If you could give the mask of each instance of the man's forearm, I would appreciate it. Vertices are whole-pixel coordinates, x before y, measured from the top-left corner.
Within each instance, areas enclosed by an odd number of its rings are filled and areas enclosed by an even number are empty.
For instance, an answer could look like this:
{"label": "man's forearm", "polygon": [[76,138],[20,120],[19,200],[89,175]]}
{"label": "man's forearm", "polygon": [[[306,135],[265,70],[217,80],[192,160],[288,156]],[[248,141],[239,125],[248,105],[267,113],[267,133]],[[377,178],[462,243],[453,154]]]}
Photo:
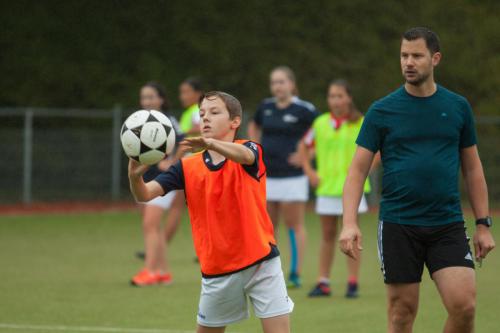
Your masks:
{"label": "man's forearm", "polygon": [[361,199],[363,192],[364,183],[366,179],[366,175],[355,169],[350,169],[344,186],[343,195],[343,223],[346,225],[358,224],[357,218],[358,214],[358,209]]}
{"label": "man's forearm", "polygon": [[465,176],[465,181],[467,186],[467,190],[469,199],[475,218],[483,218],[489,215],[489,211],[488,196],[487,186],[482,169],[483,168],[479,168],[468,172]]}

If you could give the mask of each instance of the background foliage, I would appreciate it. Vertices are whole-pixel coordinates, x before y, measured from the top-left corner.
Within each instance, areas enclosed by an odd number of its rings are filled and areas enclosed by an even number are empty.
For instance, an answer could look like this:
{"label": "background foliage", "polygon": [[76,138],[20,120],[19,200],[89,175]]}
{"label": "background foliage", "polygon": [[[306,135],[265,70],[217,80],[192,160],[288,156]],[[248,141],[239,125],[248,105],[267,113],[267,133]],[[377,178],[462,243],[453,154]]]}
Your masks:
{"label": "background foliage", "polygon": [[0,106],[24,106],[106,108],[118,104],[127,107],[136,107],[138,87],[146,81],[153,79],[163,82],[168,88],[172,100],[176,103],[177,85],[186,76],[201,75],[210,88],[226,90],[238,96],[250,112],[268,94],[267,77],[270,69],[279,64],[288,64],[297,72],[301,96],[324,109],[325,87],[332,78],[343,77],[351,81],[359,107],[364,111],[373,100],[386,94],[401,84],[398,56],[400,34],[411,26],[425,25],[438,32],[442,40],[443,62],[437,72],[437,80],[449,88],[467,96],[478,114],[499,114],[500,98],[498,91],[500,84],[500,44],[498,39],[500,2],[491,0],[477,1],[468,0],[374,1],[361,0],[309,1],[246,0],[242,1],[221,0],[217,1],[28,1],[0,1],[0,17],[2,24],[0,35],[0,68],[2,75],[0,82]]}

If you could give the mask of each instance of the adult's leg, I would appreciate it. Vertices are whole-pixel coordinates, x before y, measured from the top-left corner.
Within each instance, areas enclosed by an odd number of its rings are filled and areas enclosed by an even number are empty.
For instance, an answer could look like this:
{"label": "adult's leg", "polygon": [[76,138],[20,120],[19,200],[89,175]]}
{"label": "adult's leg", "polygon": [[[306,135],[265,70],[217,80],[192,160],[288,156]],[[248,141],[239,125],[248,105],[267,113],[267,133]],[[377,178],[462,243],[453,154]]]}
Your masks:
{"label": "adult's leg", "polygon": [[290,315],[286,314],[285,315],[275,316],[277,317],[265,318],[261,319],[262,328],[264,333],[289,333],[290,331],[289,316]]}
{"label": "adult's leg", "polygon": [[197,333],[224,333],[225,329],[225,327],[211,327],[203,326],[198,324],[197,329]]}
{"label": "adult's leg", "polygon": [[322,230],[322,235],[320,243],[319,270],[319,281],[329,279],[334,258],[334,252],[336,240],[337,232],[337,225],[338,217],[331,215],[320,215],[321,226]]}
{"label": "adult's leg", "polygon": [[475,274],[473,269],[468,267],[448,267],[439,270],[433,273],[432,277],[437,287],[447,311],[448,315],[444,330],[445,333],[466,333],[473,332],[474,328],[475,307],[476,301]]}
{"label": "adult's leg", "polygon": [[411,333],[414,321],[418,310],[419,294],[419,283],[401,283],[397,284],[387,284],[388,316],[388,333]]}
{"label": "adult's leg", "polygon": [[184,191],[177,191],[169,209],[167,214],[167,218],[164,233],[167,244],[171,242],[180,223],[182,216],[182,214],[186,207],[185,200]]}
{"label": "adult's leg", "polygon": [[293,229],[295,236],[297,247],[297,252],[298,254],[296,272],[299,273],[301,272],[302,265],[305,252],[306,242],[306,232],[304,224],[305,206],[305,202],[281,202],[281,212],[283,216],[286,227]]}
{"label": "adult's leg", "polygon": [[143,229],[146,255],[145,262],[145,266],[149,271],[154,272],[160,271],[165,272],[167,271],[167,265],[165,259],[165,242],[161,230],[161,220],[164,212],[163,208],[155,205],[145,205],[143,212]]}
{"label": "adult's leg", "polygon": [[267,210],[273,224],[274,231],[274,235],[277,241],[278,237],[279,227],[280,209],[279,211],[280,206],[280,202],[272,201],[268,201],[267,204]]}

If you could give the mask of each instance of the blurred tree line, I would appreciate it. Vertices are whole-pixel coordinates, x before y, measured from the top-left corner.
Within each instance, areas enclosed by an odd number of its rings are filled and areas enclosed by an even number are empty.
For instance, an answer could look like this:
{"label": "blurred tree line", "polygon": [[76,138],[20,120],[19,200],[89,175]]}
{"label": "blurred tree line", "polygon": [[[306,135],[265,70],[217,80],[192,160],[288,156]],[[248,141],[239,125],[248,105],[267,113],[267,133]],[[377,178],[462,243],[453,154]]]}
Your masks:
{"label": "blurred tree line", "polygon": [[275,65],[287,64],[296,71],[301,96],[324,110],[326,85],[334,78],[346,78],[351,82],[359,109],[365,111],[372,101],[390,92],[402,83],[399,65],[399,46],[401,33],[412,26],[428,26],[441,36],[443,59],[435,75],[439,83],[466,96],[474,107],[476,114],[487,115],[500,114],[500,39],[499,0],[463,0],[377,1],[355,0],[283,1],[274,0],[162,1],[30,1],[0,1],[1,30],[0,35],[0,106],[28,106],[106,108],[117,104],[133,108],[137,107],[138,88],[147,80],[157,80],[166,85],[172,101],[178,109],[177,86],[186,76],[202,76],[208,88],[228,91],[241,99],[246,110],[252,112],[261,99],[268,96],[268,73]]}

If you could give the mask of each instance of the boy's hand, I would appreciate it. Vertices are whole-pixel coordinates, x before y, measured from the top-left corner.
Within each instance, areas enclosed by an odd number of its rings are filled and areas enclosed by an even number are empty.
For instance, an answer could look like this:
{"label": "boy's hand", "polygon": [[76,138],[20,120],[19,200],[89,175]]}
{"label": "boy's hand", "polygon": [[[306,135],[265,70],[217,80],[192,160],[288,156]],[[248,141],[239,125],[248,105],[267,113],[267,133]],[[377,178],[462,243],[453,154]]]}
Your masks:
{"label": "boy's hand", "polygon": [[142,177],[149,167],[148,165],[143,165],[133,159],[129,159],[128,169],[128,173],[129,179],[130,179],[134,180]]}
{"label": "boy's hand", "polygon": [[209,138],[197,137],[190,137],[192,138],[187,138],[180,142],[179,145],[183,148],[190,151],[194,151],[201,150],[210,149],[211,146],[213,141]]}

